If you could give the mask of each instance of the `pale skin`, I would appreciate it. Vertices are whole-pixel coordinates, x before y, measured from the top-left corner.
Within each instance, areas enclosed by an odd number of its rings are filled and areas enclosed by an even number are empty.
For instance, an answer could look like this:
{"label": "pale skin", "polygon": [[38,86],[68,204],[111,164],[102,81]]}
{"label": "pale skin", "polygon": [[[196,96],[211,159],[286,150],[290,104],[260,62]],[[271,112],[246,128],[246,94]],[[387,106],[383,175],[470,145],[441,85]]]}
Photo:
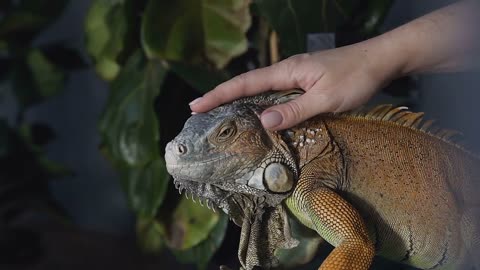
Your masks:
{"label": "pale skin", "polygon": [[478,64],[476,52],[478,52],[478,22],[477,15],[480,10],[476,1],[461,1],[423,16],[393,30],[368,40],[344,47],[319,52],[296,55],[267,67],[249,71],[219,85],[202,97],[191,102],[190,106],[193,113],[206,112],[220,105],[245,96],[255,95],[270,90],[285,90],[299,87],[306,93],[291,102],[271,107],[262,113],[261,119],[264,127],[274,131],[291,127],[315,115],[326,112],[339,112],[355,108],[367,102],[376,92],[393,79],[410,74],[429,72],[448,72],[459,71],[471,68]]}

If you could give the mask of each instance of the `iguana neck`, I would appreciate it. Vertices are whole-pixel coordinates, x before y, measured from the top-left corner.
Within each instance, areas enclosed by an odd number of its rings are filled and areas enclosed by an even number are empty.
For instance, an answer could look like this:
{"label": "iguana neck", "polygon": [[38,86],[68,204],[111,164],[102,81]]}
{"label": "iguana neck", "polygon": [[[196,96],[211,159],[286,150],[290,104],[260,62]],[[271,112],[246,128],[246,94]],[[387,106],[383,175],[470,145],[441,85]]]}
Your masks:
{"label": "iguana neck", "polygon": [[[330,128],[321,117],[316,117],[291,129],[286,131],[287,143],[292,150],[295,156],[302,174],[313,173],[312,178],[318,179],[316,184],[326,186],[336,190],[344,190],[348,184],[345,179],[345,166],[343,154],[343,150],[331,135]],[[309,165],[314,163],[315,170],[308,170]]]}

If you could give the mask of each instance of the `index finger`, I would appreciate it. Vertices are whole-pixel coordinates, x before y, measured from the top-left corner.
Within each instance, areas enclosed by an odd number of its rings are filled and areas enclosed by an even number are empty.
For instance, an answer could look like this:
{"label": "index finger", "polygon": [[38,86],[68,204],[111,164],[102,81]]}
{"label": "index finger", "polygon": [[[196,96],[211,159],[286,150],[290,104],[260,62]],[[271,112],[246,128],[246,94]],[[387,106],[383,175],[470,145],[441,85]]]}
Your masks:
{"label": "index finger", "polygon": [[232,101],[241,97],[255,95],[270,90],[284,90],[298,87],[296,84],[296,80],[293,80],[291,74],[288,61],[284,60],[273,65],[266,67],[250,71],[237,76],[219,85],[212,90],[190,104],[190,107],[193,112],[206,112],[222,104]]}

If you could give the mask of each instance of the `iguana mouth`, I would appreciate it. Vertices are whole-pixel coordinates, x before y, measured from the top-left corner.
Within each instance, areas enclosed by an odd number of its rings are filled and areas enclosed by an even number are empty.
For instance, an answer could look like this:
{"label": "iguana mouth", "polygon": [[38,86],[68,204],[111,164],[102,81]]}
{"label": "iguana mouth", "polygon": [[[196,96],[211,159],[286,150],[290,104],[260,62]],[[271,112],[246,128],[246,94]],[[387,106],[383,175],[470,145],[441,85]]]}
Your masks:
{"label": "iguana mouth", "polygon": [[218,200],[217,198],[211,198],[203,196],[199,196],[198,194],[203,194],[205,193],[200,193],[191,186],[198,188],[196,189],[213,190],[218,191],[219,189],[211,184],[205,183],[200,183],[194,180],[190,180],[184,179],[180,180],[174,179],[174,183],[175,187],[179,192],[179,194],[184,193],[188,200],[189,196],[193,201],[197,201],[203,206],[204,204],[208,208],[216,212],[221,204],[226,198]]}
{"label": "iguana mouth", "polygon": [[194,163],[188,164],[178,164],[175,159],[169,162],[168,167],[175,168],[173,169],[184,168],[188,168],[195,167],[201,165],[208,165],[212,163],[218,162],[220,160],[226,159],[231,157],[233,155],[228,155],[224,154],[226,155],[220,155],[214,158],[207,160],[198,161]]}

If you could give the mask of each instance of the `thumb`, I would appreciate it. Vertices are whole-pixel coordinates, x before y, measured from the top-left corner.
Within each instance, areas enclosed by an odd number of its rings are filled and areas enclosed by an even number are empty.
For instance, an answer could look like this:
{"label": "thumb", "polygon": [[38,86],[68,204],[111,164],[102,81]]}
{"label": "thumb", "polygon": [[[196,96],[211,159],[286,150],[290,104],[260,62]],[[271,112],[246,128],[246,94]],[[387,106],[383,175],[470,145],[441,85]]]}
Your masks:
{"label": "thumb", "polygon": [[334,106],[335,102],[332,102],[332,99],[328,99],[324,93],[314,93],[314,91],[309,91],[297,98],[286,103],[270,107],[262,113],[261,118],[262,125],[269,130],[280,130],[292,127],[320,113],[334,110]]}

